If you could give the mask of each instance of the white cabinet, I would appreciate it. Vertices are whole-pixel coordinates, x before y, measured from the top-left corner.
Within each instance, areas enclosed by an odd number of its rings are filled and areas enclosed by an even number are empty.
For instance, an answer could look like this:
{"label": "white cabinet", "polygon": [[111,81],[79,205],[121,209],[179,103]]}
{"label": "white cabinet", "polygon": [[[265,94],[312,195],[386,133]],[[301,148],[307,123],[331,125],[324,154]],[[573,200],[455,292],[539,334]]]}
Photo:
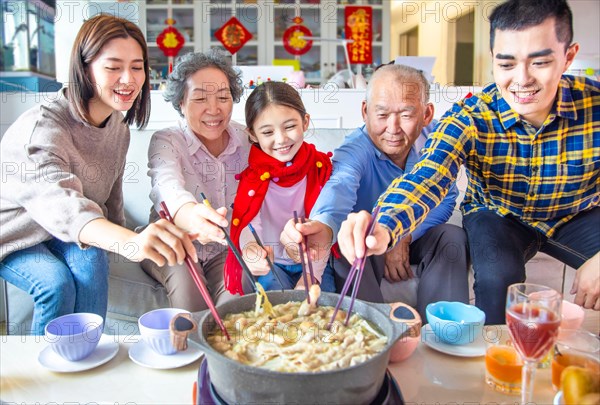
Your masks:
{"label": "white cabinet", "polygon": [[382,0],[246,0],[148,0],[139,2],[140,12],[140,25],[146,33],[150,52],[150,66],[164,78],[167,70],[167,59],[156,45],[156,36],[166,27],[167,9],[171,7],[176,28],[183,34],[186,44],[180,53],[192,51],[203,51],[213,47],[223,48],[222,44],[216,40],[214,33],[234,15],[254,37],[235,54],[234,61],[235,65],[271,65],[274,59],[295,59],[283,47],[282,37],[285,30],[293,24],[294,17],[299,16],[303,19],[303,24],[311,30],[314,37],[323,38],[315,41],[309,52],[301,56],[297,57],[308,81],[317,84],[328,78],[338,71],[347,68],[342,43],[334,41],[344,38],[344,10],[346,5],[368,5],[372,7],[373,47],[373,66],[388,62],[390,58],[389,36],[390,28],[390,0]]}
{"label": "white cabinet", "polygon": [[151,69],[152,82],[155,89],[168,73],[168,59],[159,48],[156,42],[157,37],[167,26],[166,21],[168,17],[168,9],[171,8],[172,17],[175,21],[174,27],[181,33],[185,41],[184,47],[180,51],[180,55],[185,53],[199,50],[198,35],[199,37],[199,27],[196,23],[196,19],[198,11],[197,2],[192,0],[148,0],[144,1],[138,1],[139,13],[139,25],[143,32],[145,32],[148,45],[149,62]]}

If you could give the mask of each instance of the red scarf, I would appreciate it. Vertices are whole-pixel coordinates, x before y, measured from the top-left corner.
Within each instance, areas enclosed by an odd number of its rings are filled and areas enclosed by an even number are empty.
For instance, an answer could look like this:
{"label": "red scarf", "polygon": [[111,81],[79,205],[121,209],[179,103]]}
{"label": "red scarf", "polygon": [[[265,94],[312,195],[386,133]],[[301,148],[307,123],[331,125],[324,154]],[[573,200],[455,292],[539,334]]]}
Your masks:
{"label": "red scarf", "polygon": [[[317,151],[314,145],[304,142],[290,163],[282,162],[268,155],[255,145],[251,147],[249,158],[249,165],[239,176],[239,181],[236,197],[234,201],[230,234],[232,240],[240,252],[239,240],[241,232],[260,211],[269,186],[269,181],[274,181],[279,187],[292,187],[306,177],[307,183],[304,204],[305,213],[307,218],[323,186],[330,177],[332,170],[332,165],[330,159],[331,153],[324,153]],[[242,284],[242,269],[230,248],[229,250],[224,269],[224,280],[226,289],[233,294],[243,295]]]}

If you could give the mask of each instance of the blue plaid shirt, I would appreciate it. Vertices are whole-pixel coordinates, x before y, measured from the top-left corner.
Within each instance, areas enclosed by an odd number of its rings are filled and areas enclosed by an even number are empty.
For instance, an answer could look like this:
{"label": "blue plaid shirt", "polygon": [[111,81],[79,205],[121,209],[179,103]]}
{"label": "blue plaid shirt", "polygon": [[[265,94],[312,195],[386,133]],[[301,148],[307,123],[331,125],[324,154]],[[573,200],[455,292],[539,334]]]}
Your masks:
{"label": "blue plaid shirt", "polygon": [[392,232],[394,243],[403,235],[412,231],[432,208],[438,205],[457,175],[461,164],[465,165],[468,178],[468,187],[461,207],[464,215],[481,210],[491,210],[503,216],[512,215],[549,237],[563,224],[580,212],[600,206],[600,83],[586,78],[563,75],[559,85],[555,105],[541,127],[536,128],[519,117],[502,97],[494,84],[484,88],[482,92],[455,104],[442,118],[425,146],[424,154],[409,175],[397,178],[379,200],[382,210],[379,222]]}

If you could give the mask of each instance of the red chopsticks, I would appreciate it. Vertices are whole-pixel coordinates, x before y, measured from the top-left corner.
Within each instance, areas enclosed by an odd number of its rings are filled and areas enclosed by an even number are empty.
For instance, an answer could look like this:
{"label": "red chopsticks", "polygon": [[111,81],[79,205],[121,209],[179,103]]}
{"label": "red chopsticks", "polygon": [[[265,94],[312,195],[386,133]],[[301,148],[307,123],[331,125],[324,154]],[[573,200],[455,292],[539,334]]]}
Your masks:
{"label": "red chopsticks", "polygon": [[[363,258],[356,258],[350,270],[341,292],[340,296],[327,328],[330,329],[335,319],[344,298],[348,291],[350,285],[354,281],[350,304],[346,316],[344,325],[348,325],[349,320],[354,304],[361,279],[364,271],[364,268],[367,258],[366,254]],[[376,221],[376,218],[380,210],[380,206],[377,206],[374,210],[366,231],[365,238],[373,233]]]}
{"label": "red chopsticks", "polygon": [[[303,236],[303,242],[298,244],[300,257],[302,268],[302,275],[306,293],[307,304],[308,302],[310,304],[309,286],[307,276],[307,266],[310,272],[311,285],[316,282],[313,271],[308,244],[307,237]],[[298,217],[297,211],[294,211],[294,216],[295,224],[304,223]],[[305,263],[304,251],[304,247],[306,247],[306,261]]]}
{"label": "red chopsticks", "polygon": [[[197,273],[194,263],[189,255],[186,254],[185,260],[188,270],[200,292],[221,330],[228,340],[232,340],[231,339],[227,331],[219,314],[218,313],[210,295],[204,283]],[[161,201],[160,205],[162,209],[158,212],[161,218],[165,219],[174,224],[174,222],[165,203]]]}

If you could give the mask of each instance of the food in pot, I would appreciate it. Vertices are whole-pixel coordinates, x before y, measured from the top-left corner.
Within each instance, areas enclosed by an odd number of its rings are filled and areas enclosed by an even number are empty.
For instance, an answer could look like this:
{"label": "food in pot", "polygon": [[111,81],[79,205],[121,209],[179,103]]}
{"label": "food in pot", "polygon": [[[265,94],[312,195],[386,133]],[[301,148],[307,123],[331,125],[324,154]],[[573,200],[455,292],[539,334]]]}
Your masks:
{"label": "food in pot", "polygon": [[346,368],[363,362],[381,352],[385,349],[388,339],[383,333],[366,320],[354,313],[350,318],[348,326],[344,325],[346,313],[340,309],[330,330],[326,329],[335,308],[316,306],[319,293],[311,288],[311,305],[298,302],[290,302],[273,306],[270,314],[263,310],[229,314],[224,317],[223,322],[231,337],[229,342],[217,326],[207,337],[208,343],[216,350],[228,357],[244,364],[281,372],[318,372]]}

